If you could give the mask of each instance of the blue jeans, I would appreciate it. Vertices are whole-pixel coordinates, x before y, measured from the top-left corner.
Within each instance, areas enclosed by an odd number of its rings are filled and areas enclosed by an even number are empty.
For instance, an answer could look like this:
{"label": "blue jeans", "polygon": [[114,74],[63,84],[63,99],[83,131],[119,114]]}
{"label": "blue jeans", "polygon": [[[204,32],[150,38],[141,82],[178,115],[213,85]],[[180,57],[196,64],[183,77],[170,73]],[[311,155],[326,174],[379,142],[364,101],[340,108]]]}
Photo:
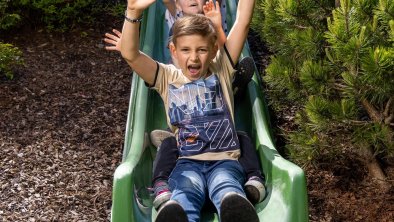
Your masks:
{"label": "blue jeans", "polygon": [[245,197],[243,187],[245,176],[243,169],[238,161],[232,160],[210,161],[201,161],[185,159],[179,159],[169,178],[169,185],[172,192],[172,199],[176,201],[182,206],[186,213],[190,222],[195,222],[200,221],[200,213],[207,196],[215,206],[218,212],[220,212],[220,204],[222,199],[225,194],[232,191],[240,194]]}

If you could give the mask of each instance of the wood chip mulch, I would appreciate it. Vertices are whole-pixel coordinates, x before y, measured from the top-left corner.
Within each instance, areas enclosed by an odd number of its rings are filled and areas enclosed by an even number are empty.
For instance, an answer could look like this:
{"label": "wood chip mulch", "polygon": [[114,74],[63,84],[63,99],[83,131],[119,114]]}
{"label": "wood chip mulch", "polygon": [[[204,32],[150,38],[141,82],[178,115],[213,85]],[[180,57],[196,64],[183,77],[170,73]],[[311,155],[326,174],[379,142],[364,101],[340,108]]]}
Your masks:
{"label": "wood chip mulch", "polygon": [[118,53],[105,51],[101,38],[104,32],[94,34],[94,30],[88,30],[90,36],[82,37],[81,32],[66,33],[59,37],[45,32],[25,31],[8,40],[23,51],[26,65],[16,71],[14,80],[10,81],[0,76],[0,221],[108,221],[110,216],[113,174],[121,159],[130,90],[130,70]]}

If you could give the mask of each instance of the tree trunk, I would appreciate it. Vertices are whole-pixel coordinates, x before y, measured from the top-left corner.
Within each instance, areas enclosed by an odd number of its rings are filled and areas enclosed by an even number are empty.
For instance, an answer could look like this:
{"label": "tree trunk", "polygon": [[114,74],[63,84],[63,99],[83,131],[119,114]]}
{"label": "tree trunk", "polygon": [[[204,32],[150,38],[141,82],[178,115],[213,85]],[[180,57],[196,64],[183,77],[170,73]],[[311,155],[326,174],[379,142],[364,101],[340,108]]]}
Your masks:
{"label": "tree trunk", "polygon": [[361,103],[367,112],[369,116],[374,122],[379,122],[380,124],[383,120],[383,116],[380,113],[368,100],[364,99],[362,99]]}
{"label": "tree trunk", "polygon": [[[371,147],[368,148],[364,150],[367,150],[363,153],[367,161],[367,165],[370,175],[377,180],[381,187],[386,190],[389,186],[388,182],[386,181],[386,177],[377,160]],[[361,102],[363,106],[367,112],[370,118],[375,122],[379,123],[383,123],[384,118],[382,114],[377,110],[375,108],[370,102],[365,99],[364,98]]]}
{"label": "tree trunk", "polygon": [[365,159],[367,162],[367,166],[369,173],[373,179],[375,179],[380,186],[384,191],[386,191],[390,188],[390,184],[387,182],[386,177],[380,166],[371,149],[369,148],[365,149],[364,148],[362,154],[363,154],[365,158]]}

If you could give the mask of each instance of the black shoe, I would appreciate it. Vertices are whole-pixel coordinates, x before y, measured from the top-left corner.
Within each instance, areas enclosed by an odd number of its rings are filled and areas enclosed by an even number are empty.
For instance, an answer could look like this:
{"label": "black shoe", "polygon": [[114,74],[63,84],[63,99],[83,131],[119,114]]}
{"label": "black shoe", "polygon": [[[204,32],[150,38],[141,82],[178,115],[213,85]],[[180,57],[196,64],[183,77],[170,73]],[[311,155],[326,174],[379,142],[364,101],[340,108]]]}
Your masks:
{"label": "black shoe", "polygon": [[244,191],[245,189],[245,193],[249,201],[254,205],[255,205],[263,201],[266,195],[266,188],[264,185],[264,181],[262,178],[255,176],[250,177],[248,180],[245,184]]}
{"label": "black shoe", "polygon": [[255,65],[254,61],[252,57],[243,57],[245,58],[241,59],[238,65],[237,70],[234,75],[234,79],[232,84],[234,95],[235,96],[239,98],[242,98],[245,91],[249,82],[250,82],[253,76],[255,69]]}
{"label": "black shoe", "polygon": [[173,200],[170,200],[163,204],[158,212],[156,217],[155,222],[188,222],[188,219],[186,214],[184,210],[177,202]]}
{"label": "black shoe", "polygon": [[220,211],[220,221],[223,222],[259,222],[259,219],[254,207],[253,206],[246,198],[234,192],[230,192],[224,196],[221,202]]}

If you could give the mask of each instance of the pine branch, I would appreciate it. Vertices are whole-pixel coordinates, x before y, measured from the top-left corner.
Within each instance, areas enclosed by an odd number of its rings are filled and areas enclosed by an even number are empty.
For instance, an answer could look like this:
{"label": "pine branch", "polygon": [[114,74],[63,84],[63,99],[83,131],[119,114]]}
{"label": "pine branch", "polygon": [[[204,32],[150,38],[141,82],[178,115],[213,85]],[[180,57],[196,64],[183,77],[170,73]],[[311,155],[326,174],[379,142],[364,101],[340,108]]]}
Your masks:
{"label": "pine branch", "polygon": [[340,90],[343,89],[348,88],[348,86],[340,83],[334,83],[334,86],[338,88],[335,88]]}
{"label": "pine branch", "polygon": [[347,3],[345,7],[344,7],[346,11],[344,12],[345,14],[345,18],[346,32],[349,39],[350,39],[350,33],[349,22],[350,24],[349,18],[349,14],[347,6]]}
{"label": "pine branch", "polygon": [[376,110],[374,106],[365,99],[362,99],[361,102],[363,106],[367,112],[370,118],[375,122],[379,122],[379,123],[383,121],[383,118],[381,114],[380,114],[378,110]]}
{"label": "pine branch", "polygon": [[[324,17],[327,17],[331,15],[333,9],[330,7],[328,7],[323,4],[322,5],[322,1],[316,1],[316,3],[319,7],[320,9],[324,10],[325,13],[323,14],[327,15]],[[334,5],[334,9],[336,6],[337,5]],[[335,0],[338,1],[340,0]]]}
{"label": "pine branch", "polygon": [[390,111],[391,105],[393,101],[393,100],[392,96],[391,99],[390,97],[385,107],[384,116],[388,116]]}
{"label": "pine branch", "polygon": [[384,121],[385,124],[389,125],[394,118],[394,113],[392,109],[394,104],[393,103],[393,97],[391,97],[388,101],[385,107],[384,113],[383,114],[385,118]]}
{"label": "pine branch", "polygon": [[307,29],[308,27],[307,26],[295,25],[296,28],[303,29]]}
{"label": "pine branch", "polygon": [[372,121],[358,120],[347,120],[342,122],[358,126],[364,126],[364,125],[372,123]]}

